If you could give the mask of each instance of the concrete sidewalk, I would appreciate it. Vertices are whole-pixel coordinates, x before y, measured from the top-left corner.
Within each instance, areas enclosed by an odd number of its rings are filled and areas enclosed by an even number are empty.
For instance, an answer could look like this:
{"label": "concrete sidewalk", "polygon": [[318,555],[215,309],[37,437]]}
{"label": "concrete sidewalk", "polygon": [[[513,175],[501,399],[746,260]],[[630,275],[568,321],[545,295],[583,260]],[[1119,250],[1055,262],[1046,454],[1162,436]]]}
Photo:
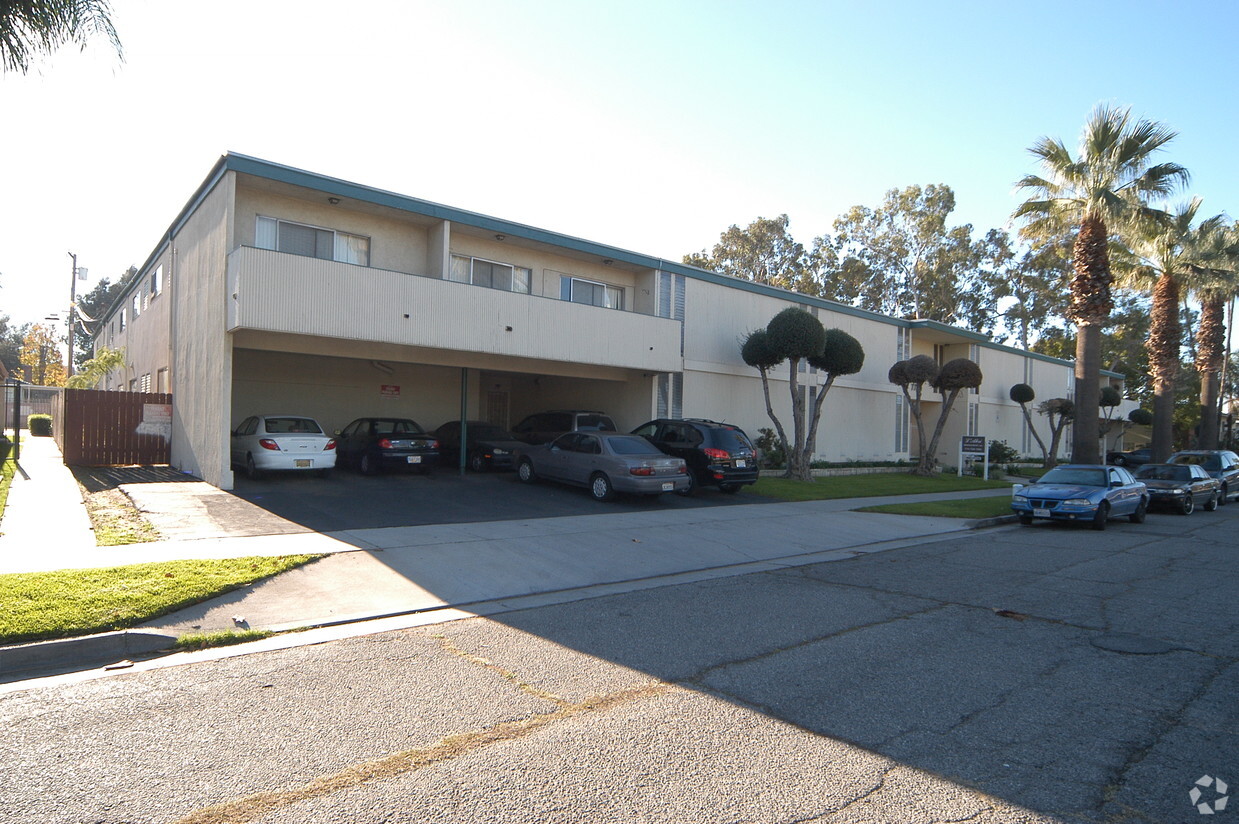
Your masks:
{"label": "concrete sidewalk", "polygon": [[[572,600],[613,592],[838,559],[967,530],[971,525],[955,519],[907,517],[849,511],[872,503],[1010,494],[1009,490],[793,503],[780,503],[362,530],[320,534],[303,530],[270,535],[167,541],[106,548],[94,546],[89,527],[55,551],[46,551],[47,539],[29,523],[55,517],[50,509],[64,509],[82,498],[69,470],[61,465],[53,442],[39,438],[35,450],[22,450],[29,478],[16,483],[18,510],[11,491],[0,547],[0,573],[41,569],[87,568],[163,560],[309,553],[328,556],[295,570],[161,618],[135,630],[69,641],[0,648],[0,681],[19,670],[43,671],[135,655],[167,647],[178,634],[242,628],[280,630],[338,625],[375,618],[433,612],[487,614],[527,603],[529,597]],[[206,484],[180,491],[185,494],[228,495]]]}

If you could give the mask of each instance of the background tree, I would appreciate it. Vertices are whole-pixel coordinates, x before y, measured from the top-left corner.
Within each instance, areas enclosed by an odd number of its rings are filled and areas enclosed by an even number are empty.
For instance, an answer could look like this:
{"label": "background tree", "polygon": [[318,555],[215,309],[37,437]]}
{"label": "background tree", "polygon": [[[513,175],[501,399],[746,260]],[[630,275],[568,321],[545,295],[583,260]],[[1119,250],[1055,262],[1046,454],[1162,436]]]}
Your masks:
{"label": "background tree", "polygon": [[[837,300],[891,316],[930,319],[982,330],[992,323],[993,313],[988,300],[992,290],[976,288],[978,253],[971,240],[971,225],[950,227],[947,222],[956,202],[951,187],[942,184],[888,190],[881,205],[873,209],[858,205],[834,222],[834,238],[819,238],[814,245],[819,261],[835,261],[833,270],[822,273],[823,290]],[[833,247],[833,256],[823,255],[825,247]]]}
{"label": "background tree", "polygon": [[1122,401],[1122,395],[1118,389],[1111,385],[1101,386],[1099,397],[1099,407],[1102,413],[1099,423],[1099,432],[1103,441],[1100,449],[1103,459],[1107,449],[1106,440],[1117,425],[1121,426],[1121,421],[1116,421],[1113,417],[1115,411]]}
{"label": "background tree", "polygon": [[124,350],[116,350],[105,347],[101,347],[94,357],[86,361],[79,370],[65,382],[66,388],[83,389],[89,389],[97,387],[109,373],[126,365]]}
{"label": "background tree", "polygon": [[29,331],[29,324],[14,327],[7,314],[0,314],[0,360],[10,373],[16,373],[21,365],[21,352],[23,340]]}
{"label": "background tree", "polygon": [[1029,430],[1041,450],[1043,461],[1047,466],[1052,466],[1051,457],[1044,442],[1034,426],[1028,404],[1035,400],[1035,391],[1030,385],[1021,383],[1012,386],[1009,392],[1009,397],[1019,405]]}
{"label": "background tree", "polygon": [[20,364],[28,368],[31,383],[43,386],[63,386],[66,375],[66,368],[59,348],[60,340],[55,334],[52,328],[41,324],[35,324],[30,328],[23,341],[20,354]]}
{"label": "background tree", "polygon": [[[775,426],[783,453],[787,456],[787,470],[785,476],[807,481],[812,481],[811,468],[812,451],[825,397],[837,377],[859,371],[863,365],[864,357],[863,349],[855,338],[838,329],[826,330],[815,316],[801,309],[790,307],[775,315],[765,329],[751,332],[742,343],[741,355],[747,364],[759,370],[768,414]],[[769,390],[768,371],[786,360],[789,365],[789,393],[793,416],[793,437],[789,442],[784,426],[774,411]],[[814,402],[811,421],[806,428],[803,405],[800,401],[799,373],[802,360],[826,373],[826,381]]]}
{"label": "background tree", "polygon": [[1059,237],[1078,228],[1073,249],[1073,273],[1068,317],[1077,325],[1075,425],[1073,431],[1073,461],[1098,463],[1100,348],[1100,335],[1112,308],[1109,250],[1111,229],[1124,227],[1133,215],[1153,216],[1156,211],[1146,206],[1149,199],[1166,197],[1189,178],[1186,169],[1173,163],[1153,164],[1150,159],[1177,135],[1157,122],[1132,119],[1129,109],[1098,106],[1087,120],[1076,158],[1060,140],[1042,137],[1028,150],[1040,163],[1042,176],[1028,175],[1016,185],[1030,195],[1014,214],[1027,220],[1020,234],[1033,241]]}
{"label": "background tree", "polygon": [[108,0],[15,0],[0,3],[0,63],[5,71],[14,71],[25,74],[35,56],[48,54],[69,43],[78,43],[83,50],[92,37],[104,36],[123,60],[122,47],[111,19],[111,8]]}
{"label": "background tree", "polygon": [[1017,259],[1010,249],[1010,241],[1006,234],[991,231],[984,243],[982,258],[993,262],[995,275],[992,279],[994,300],[1005,335],[1003,341],[1026,350],[1051,327],[1062,322],[1066,308],[1064,297],[1068,293],[1069,243],[1065,254],[1061,243],[1048,243],[1026,251]]}
{"label": "background tree", "polygon": [[1239,291],[1239,226],[1203,225],[1197,236],[1198,252],[1189,281],[1192,289],[1201,304],[1200,317],[1196,332],[1195,366],[1200,380],[1200,425],[1196,447],[1204,449],[1215,449],[1219,446],[1222,375],[1228,349],[1227,339],[1226,306],[1231,305]]}
{"label": "background tree", "polygon": [[789,218],[784,214],[772,219],[758,218],[743,229],[734,224],[724,232],[711,251],[685,255],[683,263],[749,281],[814,295],[819,293],[809,268],[804,247],[793,239],[788,230]]}

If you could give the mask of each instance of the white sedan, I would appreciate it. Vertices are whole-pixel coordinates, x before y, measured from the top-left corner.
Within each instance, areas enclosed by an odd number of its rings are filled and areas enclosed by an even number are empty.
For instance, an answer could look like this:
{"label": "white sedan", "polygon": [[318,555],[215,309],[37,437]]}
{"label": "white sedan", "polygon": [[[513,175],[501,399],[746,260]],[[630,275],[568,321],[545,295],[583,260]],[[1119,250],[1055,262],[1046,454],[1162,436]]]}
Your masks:
{"label": "white sedan", "polygon": [[315,420],[307,417],[284,415],[261,415],[248,417],[233,432],[231,438],[231,463],[233,467],[243,467],[248,477],[255,479],[260,478],[265,471],[315,471],[325,478],[336,464],[336,440],[326,434]]}

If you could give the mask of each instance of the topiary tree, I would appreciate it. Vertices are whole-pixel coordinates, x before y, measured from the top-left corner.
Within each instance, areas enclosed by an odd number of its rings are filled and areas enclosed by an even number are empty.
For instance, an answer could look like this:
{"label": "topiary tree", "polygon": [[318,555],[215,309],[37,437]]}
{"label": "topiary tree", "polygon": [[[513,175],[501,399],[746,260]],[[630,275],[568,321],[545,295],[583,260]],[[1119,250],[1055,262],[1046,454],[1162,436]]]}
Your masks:
{"label": "topiary tree", "polygon": [[1062,434],[1068,424],[1074,421],[1076,408],[1072,400],[1065,398],[1055,398],[1046,401],[1039,405],[1038,412],[1047,417],[1051,433],[1051,443],[1049,453],[1045,465],[1048,470],[1057,464],[1059,448]]}
{"label": "topiary tree", "polygon": [[1100,450],[1103,460],[1107,450],[1106,439],[1117,423],[1120,427],[1120,431],[1126,431],[1122,421],[1118,421],[1113,418],[1116,407],[1122,403],[1122,395],[1116,387],[1109,385],[1101,386],[1099,394],[1099,409],[1104,413],[1099,423],[1099,434],[1101,439]]}
{"label": "topiary tree", "polygon": [[1035,400],[1035,391],[1030,385],[1021,383],[1012,386],[1009,392],[1009,397],[1020,406],[1029,430],[1036,441],[1042,453],[1043,462],[1048,466],[1050,462],[1050,456],[1046,446],[1033,424],[1028,404]]}
{"label": "topiary tree", "polygon": [[921,401],[925,385],[937,379],[939,371],[938,363],[931,356],[919,355],[906,360],[896,362],[887,373],[889,382],[901,388],[917,426],[918,444],[922,449],[926,443],[926,435],[921,406]]}
{"label": "topiary tree", "polygon": [[[863,364],[863,350],[858,341],[840,330],[826,330],[817,318],[802,309],[791,307],[776,314],[764,329],[751,331],[741,344],[741,356],[745,362],[760,372],[767,412],[775,426],[783,452],[787,457],[787,470],[784,476],[811,481],[811,454],[825,396],[837,376],[858,372]],[[793,439],[789,441],[782,423],[774,412],[769,389],[768,372],[785,360],[789,361],[789,391],[793,413]],[[810,425],[806,428],[804,409],[799,402],[799,369],[802,360],[826,372],[826,381],[815,402]]]}
{"label": "topiary tree", "polygon": [[983,381],[983,374],[978,364],[967,358],[957,358],[943,365],[932,385],[938,391],[946,394],[932,438],[927,447],[923,447],[919,464],[914,473],[921,475],[930,475],[938,470],[937,454],[939,441],[947,419],[959,394],[967,389],[978,388]]}
{"label": "topiary tree", "polygon": [[1138,408],[1131,411],[1128,415],[1128,420],[1135,425],[1146,426],[1151,426],[1153,421],[1153,415],[1149,410],[1142,408]]}

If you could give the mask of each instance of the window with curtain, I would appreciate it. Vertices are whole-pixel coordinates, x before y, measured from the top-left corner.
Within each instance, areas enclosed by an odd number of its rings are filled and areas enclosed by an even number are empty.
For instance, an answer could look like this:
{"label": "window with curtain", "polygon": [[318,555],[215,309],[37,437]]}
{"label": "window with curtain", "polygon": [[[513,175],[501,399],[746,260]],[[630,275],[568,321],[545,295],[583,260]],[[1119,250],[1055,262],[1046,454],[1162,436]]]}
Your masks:
{"label": "window with curtain", "polygon": [[255,245],[259,248],[365,266],[369,266],[370,239],[367,237],[260,216],[256,222]]}
{"label": "window with curtain", "polygon": [[618,287],[599,282],[591,281],[568,275],[561,275],[561,299],[584,304],[617,309],[623,309],[623,289]]}
{"label": "window with curtain", "polygon": [[505,263],[459,255],[452,255],[448,276],[449,280],[524,294],[530,293],[531,270],[527,268]]}

